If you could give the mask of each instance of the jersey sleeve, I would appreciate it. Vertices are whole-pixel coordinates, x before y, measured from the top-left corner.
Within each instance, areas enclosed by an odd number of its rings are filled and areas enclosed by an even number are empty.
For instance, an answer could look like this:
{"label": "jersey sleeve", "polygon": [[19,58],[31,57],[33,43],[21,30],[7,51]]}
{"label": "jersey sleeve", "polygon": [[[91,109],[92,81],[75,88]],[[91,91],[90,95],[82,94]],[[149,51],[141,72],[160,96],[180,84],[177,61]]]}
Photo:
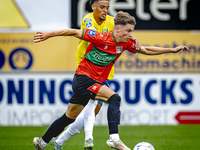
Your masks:
{"label": "jersey sleeve", "polygon": [[89,42],[94,44],[99,43],[101,43],[103,40],[103,36],[102,38],[103,35],[95,30],[84,28],[83,31],[81,39]]}
{"label": "jersey sleeve", "polygon": [[95,29],[92,24],[92,19],[90,18],[85,17],[82,21],[81,25],[81,29],[86,28],[95,30]]}
{"label": "jersey sleeve", "polygon": [[[88,27],[86,27],[88,22],[89,23],[91,23],[87,21],[91,21],[91,18],[85,16],[82,20],[81,27],[80,29],[83,30],[83,29]],[[81,44],[81,47],[85,50],[83,50],[85,54],[85,51],[90,43],[86,41],[84,41],[80,40],[82,41],[78,44]],[[93,29],[93,26],[92,26],[90,27],[89,28],[89,29]]]}
{"label": "jersey sleeve", "polygon": [[126,50],[127,50],[131,53],[136,53],[137,52],[136,47],[136,45],[134,41],[130,39],[127,43],[127,45]]}

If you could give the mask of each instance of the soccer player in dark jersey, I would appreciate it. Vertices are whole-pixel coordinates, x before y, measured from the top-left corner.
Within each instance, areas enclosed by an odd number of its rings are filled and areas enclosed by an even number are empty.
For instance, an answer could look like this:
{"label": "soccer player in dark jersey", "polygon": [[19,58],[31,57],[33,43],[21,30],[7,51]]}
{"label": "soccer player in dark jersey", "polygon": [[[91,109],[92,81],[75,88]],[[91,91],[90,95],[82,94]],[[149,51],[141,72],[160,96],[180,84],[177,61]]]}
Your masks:
{"label": "soccer player in dark jersey", "polygon": [[40,42],[45,40],[51,37],[60,36],[71,36],[88,41],[90,43],[87,49],[84,57],[75,73],[73,80],[72,86],[74,93],[68,105],[66,113],[55,121],[52,124],[46,132],[41,138],[34,138],[34,144],[37,150],[44,150],[43,142],[47,143],[54,137],[58,136],[64,129],[64,128],[75,120],[77,116],[82,110],[89,100],[90,99],[101,100],[101,101],[109,103],[107,114],[108,124],[110,137],[107,141],[107,145],[112,148],[120,150],[131,150],[120,140],[118,132],[118,124],[120,124],[120,105],[121,97],[107,86],[102,84],[105,80],[106,81],[111,68],[120,56],[123,51],[127,50],[132,53],[138,53],[148,55],[157,55],[165,53],[175,53],[181,51],[189,51],[186,46],[178,46],[174,48],[150,47],[146,47],[142,46],[140,50],[136,50],[135,43],[132,39],[132,35],[136,24],[135,18],[131,16],[127,13],[120,11],[115,18],[114,22],[115,24],[114,30],[107,33],[100,33],[94,30],[90,29],[76,30],[78,29],[67,29],[50,32],[38,32],[34,37],[35,43]]}

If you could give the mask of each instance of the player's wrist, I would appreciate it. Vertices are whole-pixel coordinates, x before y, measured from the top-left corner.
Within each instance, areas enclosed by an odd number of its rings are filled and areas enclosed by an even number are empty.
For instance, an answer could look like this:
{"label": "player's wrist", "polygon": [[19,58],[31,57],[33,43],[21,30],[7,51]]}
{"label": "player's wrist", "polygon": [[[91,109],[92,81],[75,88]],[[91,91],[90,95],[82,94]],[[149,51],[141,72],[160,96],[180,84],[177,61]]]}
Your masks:
{"label": "player's wrist", "polygon": [[49,32],[48,35],[49,39],[50,37],[54,37],[55,35],[55,33],[53,32]]}
{"label": "player's wrist", "polygon": [[170,48],[170,52],[173,53],[177,52],[176,51],[176,48]]}

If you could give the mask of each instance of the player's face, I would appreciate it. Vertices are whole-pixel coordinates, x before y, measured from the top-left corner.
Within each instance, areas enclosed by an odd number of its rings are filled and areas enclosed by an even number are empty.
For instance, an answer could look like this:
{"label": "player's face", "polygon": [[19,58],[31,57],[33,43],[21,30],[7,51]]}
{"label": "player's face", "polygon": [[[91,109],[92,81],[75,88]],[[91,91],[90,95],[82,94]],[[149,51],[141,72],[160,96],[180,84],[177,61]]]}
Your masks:
{"label": "player's face", "polygon": [[136,26],[129,24],[125,25],[121,25],[119,26],[118,35],[120,41],[118,42],[126,42],[131,38],[133,37],[132,34],[134,30],[134,27]]}
{"label": "player's face", "polygon": [[92,7],[95,18],[99,19],[100,21],[104,21],[105,20],[108,13],[109,5],[109,1],[103,0],[99,0],[99,1],[94,3]]}

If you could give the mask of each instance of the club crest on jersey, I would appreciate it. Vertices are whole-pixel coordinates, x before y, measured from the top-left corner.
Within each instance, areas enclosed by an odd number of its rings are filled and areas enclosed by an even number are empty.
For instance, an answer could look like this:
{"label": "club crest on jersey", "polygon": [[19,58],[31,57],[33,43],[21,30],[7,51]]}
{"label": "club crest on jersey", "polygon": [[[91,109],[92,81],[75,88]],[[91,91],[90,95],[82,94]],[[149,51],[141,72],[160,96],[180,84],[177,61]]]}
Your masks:
{"label": "club crest on jersey", "polygon": [[92,26],[92,23],[90,22],[86,24],[87,29],[88,28]]}
{"label": "club crest on jersey", "polygon": [[86,22],[92,21],[92,19],[91,18],[87,18],[83,21]]}
{"label": "club crest on jersey", "polygon": [[102,28],[102,33],[108,33],[108,28]]}
{"label": "club crest on jersey", "polygon": [[116,49],[116,53],[121,53],[122,51],[123,46],[117,46]]}
{"label": "club crest on jersey", "polygon": [[88,32],[90,36],[94,36],[96,33],[96,31],[92,30],[91,30]]}

